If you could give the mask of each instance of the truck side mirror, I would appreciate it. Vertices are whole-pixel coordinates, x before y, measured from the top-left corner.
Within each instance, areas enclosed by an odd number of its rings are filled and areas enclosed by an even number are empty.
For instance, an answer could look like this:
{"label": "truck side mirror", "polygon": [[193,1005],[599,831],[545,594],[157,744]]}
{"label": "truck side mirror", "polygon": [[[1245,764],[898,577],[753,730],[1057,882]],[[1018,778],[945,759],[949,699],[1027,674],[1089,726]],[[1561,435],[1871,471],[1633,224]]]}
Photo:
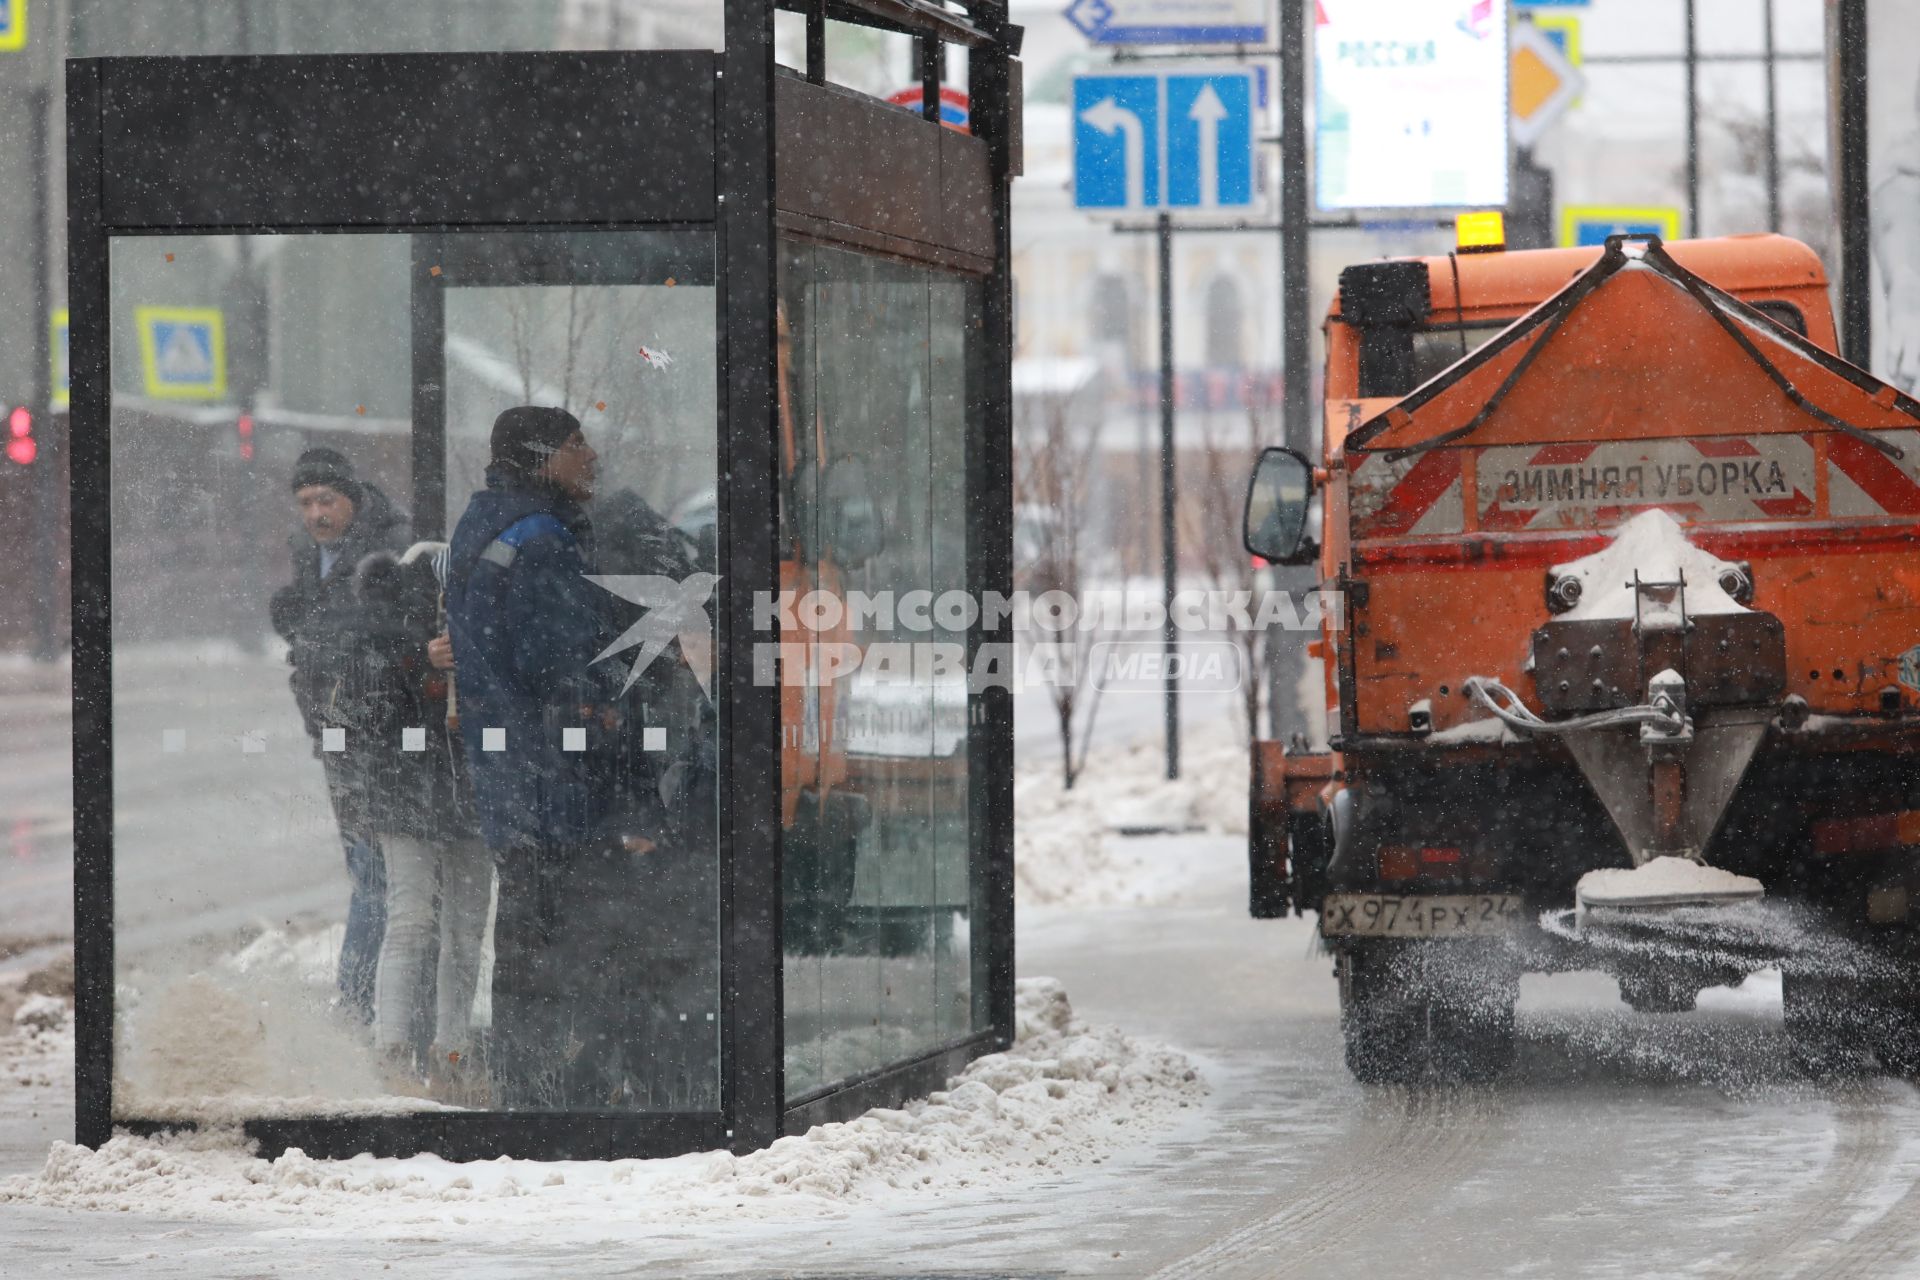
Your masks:
{"label": "truck side mirror", "polygon": [[1305,536],[1314,470],[1302,455],[1290,449],[1273,446],[1262,451],[1253,473],[1246,502],[1244,522],[1244,538],[1246,549],[1273,564],[1292,565],[1311,563],[1319,548]]}

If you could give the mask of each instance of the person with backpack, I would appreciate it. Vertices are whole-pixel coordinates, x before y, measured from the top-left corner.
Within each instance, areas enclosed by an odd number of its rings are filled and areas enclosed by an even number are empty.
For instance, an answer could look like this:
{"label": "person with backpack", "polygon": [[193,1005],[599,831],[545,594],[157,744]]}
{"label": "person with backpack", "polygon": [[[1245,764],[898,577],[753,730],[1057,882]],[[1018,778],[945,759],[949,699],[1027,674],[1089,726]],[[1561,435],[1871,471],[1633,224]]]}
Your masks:
{"label": "person with backpack", "polygon": [[[659,1046],[649,1034],[649,956],[669,913],[695,912],[712,872],[712,770],[686,766],[712,756],[693,743],[701,724],[669,724],[625,662],[605,661],[635,617],[614,592],[599,583],[595,532],[584,505],[595,493],[598,458],[573,415],[561,409],[523,406],[504,411],[492,425],[487,487],[473,496],[450,541],[448,624],[460,675],[461,728],[472,766],[477,813],[498,874],[489,1066],[499,1106],[570,1109],[651,1105]],[[649,751],[648,728],[668,742]],[[665,659],[680,663],[677,642]]]}
{"label": "person with backpack", "polygon": [[386,869],[386,926],[375,983],[374,1040],[396,1081],[426,1085],[440,1100],[468,1106],[484,1101],[485,1090],[475,1050],[474,1010],[494,869],[474,816],[468,759],[458,731],[452,651],[444,629],[443,590],[445,543],[421,542],[399,557],[383,552],[368,556],[356,570],[365,619],[364,685],[378,694],[359,759],[367,774],[366,819],[382,850]]}

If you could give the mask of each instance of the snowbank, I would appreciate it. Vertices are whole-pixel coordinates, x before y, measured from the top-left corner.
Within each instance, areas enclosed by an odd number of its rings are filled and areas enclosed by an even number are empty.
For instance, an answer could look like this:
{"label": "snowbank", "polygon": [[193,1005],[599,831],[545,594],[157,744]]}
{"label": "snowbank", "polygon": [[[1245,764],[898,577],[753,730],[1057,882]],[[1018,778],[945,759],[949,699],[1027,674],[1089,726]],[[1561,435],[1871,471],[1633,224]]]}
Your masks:
{"label": "snowbank", "polygon": [[13,1012],[11,1034],[0,1039],[0,1081],[19,1088],[49,1087],[71,1083],[74,1039],[71,1006],[66,1000],[44,995],[30,995]]}
{"label": "snowbank", "polygon": [[1635,614],[1635,571],[1643,582],[1672,582],[1684,577],[1686,610],[1690,616],[1745,612],[1744,608],[1719,585],[1721,571],[1735,567],[1687,541],[1683,527],[1667,512],[1657,509],[1644,512],[1623,523],[1609,546],[1583,559],[1552,567],[1554,578],[1570,575],[1580,579],[1582,590],[1577,604],[1559,617],[1565,620],[1632,618]]}
{"label": "snowbank", "polygon": [[1755,898],[1763,893],[1762,881],[1676,856],[1657,857],[1634,869],[1603,869],[1586,872],[1576,884],[1576,899],[1584,905],[1647,904],[1680,903],[1706,900]]}
{"label": "snowbank", "polygon": [[56,1142],[40,1173],[0,1181],[0,1202],[204,1219],[283,1220],[342,1234],[376,1234],[428,1224],[549,1227],[559,1223],[684,1222],[691,1218],[819,1217],[869,1202],[1005,1185],[1105,1161],[1201,1100],[1207,1089],[1186,1057],[1077,1020],[1059,983],[1037,977],[1018,984],[1019,1037],[1012,1050],[980,1059],[942,1091],[900,1110],[876,1110],[848,1123],[821,1126],[746,1156],[712,1152],[656,1161],[574,1162],[496,1161],[454,1165],[434,1157],[316,1161],[295,1150],[271,1161],[257,1158],[238,1130],[221,1129],[152,1138],[118,1136],[97,1150]]}
{"label": "snowbank", "polygon": [[1014,784],[1016,893],[1020,907],[1055,906],[1091,907],[1149,902],[1167,877],[1151,864],[1144,848],[1116,835],[1129,827],[1225,835],[1246,833],[1249,750],[1233,722],[1219,720],[1192,726],[1182,743],[1182,778],[1170,781],[1164,777],[1164,756],[1157,738],[1093,752],[1072,791],[1062,789],[1057,747],[1023,758]]}

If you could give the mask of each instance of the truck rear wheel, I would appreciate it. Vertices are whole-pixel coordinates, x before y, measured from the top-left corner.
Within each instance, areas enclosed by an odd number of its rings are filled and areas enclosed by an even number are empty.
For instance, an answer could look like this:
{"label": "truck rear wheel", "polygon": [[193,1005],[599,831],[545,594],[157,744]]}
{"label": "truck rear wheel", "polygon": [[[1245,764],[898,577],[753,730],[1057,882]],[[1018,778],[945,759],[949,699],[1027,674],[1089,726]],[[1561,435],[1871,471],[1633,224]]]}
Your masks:
{"label": "truck rear wheel", "polygon": [[1418,1076],[1422,1064],[1416,1051],[1424,1036],[1415,1031],[1416,1020],[1424,1022],[1424,1014],[1410,1003],[1404,983],[1396,989],[1381,953],[1344,952],[1340,955],[1337,967],[1345,1058],[1350,1073],[1363,1085],[1403,1083]]}
{"label": "truck rear wheel", "polygon": [[1390,1084],[1429,1080],[1445,1083],[1478,1082],[1494,1079],[1510,1065],[1516,1051],[1513,1006],[1518,984],[1504,973],[1493,980],[1460,980],[1464,975],[1453,971],[1467,958],[1461,951],[1417,944],[1409,948],[1346,951],[1340,957],[1338,971],[1346,1064],[1357,1081],[1364,1084]]}
{"label": "truck rear wheel", "polygon": [[1852,978],[1815,976],[1788,973],[1782,975],[1783,1022],[1795,1059],[1801,1069],[1817,1077],[1856,1076],[1870,1072],[1875,1029],[1862,984]]}
{"label": "truck rear wheel", "polygon": [[1440,1079],[1468,1082],[1488,1082],[1498,1077],[1510,1066],[1515,1055],[1514,997],[1510,995],[1461,1005],[1440,1005],[1436,1011],[1439,1019],[1430,1046],[1433,1074]]}

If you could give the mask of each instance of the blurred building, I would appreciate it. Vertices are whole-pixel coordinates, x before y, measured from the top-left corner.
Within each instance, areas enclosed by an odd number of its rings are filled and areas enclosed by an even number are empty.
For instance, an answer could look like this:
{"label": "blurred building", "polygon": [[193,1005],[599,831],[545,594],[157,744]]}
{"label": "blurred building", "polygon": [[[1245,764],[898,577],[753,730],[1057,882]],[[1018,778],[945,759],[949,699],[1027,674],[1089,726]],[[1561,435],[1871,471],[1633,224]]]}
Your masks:
{"label": "blurred building", "polygon": [[[52,323],[65,304],[63,60],[75,56],[720,47],[721,9],[709,0],[234,0],[25,0],[27,47],[0,56],[0,223],[0,419],[22,405],[32,413],[36,452],[31,464],[0,459],[0,652],[30,648],[49,624],[57,647],[67,632],[64,415],[50,384],[58,337]],[[260,564],[233,568],[266,590],[285,570],[281,536],[292,522],[273,485],[308,444],[333,443],[358,459],[373,478],[404,474],[408,402],[390,389],[407,385],[408,352],[326,320],[364,295],[378,264],[359,254],[328,262],[325,254],[290,253],[272,238],[213,237],[181,241],[162,266],[117,272],[116,311],[141,306],[216,308],[223,314],[227,363],[224,395],[189,402],[143,396],[143,355],[136,332],[115,332],[115,405],[141,414],[142,428],[183,447],[165,450],[174,499],[204,507],[210,520],[240,520],[257,529],[264,549]],[[296,343],[307,354],[318,333],[358,348],[333,352],[328,368],[353,370],[352,385],[302,376],[320,362],[279,358]],[[191,544],[154,549],[154,572],[204,571]],[[264,593],[261,614],[224,620],[236,641],[257,644],[265,634]],[[490,354],[463,348],[482,373]]]}
{"label": "blurred building", "polygon": [[[29,644],[37,615],[65,628],[63,492],[59,415],[31,402],[46,391],[42,362],[52,312],[64,304],[64,190],[60,60],[71,55],[718,46],[722,32],[714,0],[95,0],[27,0],[31,40],[0,58],[0,270],[0,410],[31,404],[42,446],[32,467],[0,460],[0,652]],[[1048,386],[1061,361],[1091,361],[1098,373],[1099,412],[1078,410],[1101,462],[1110,540],[1140,539],[1157,509],[1158,333],[1155,237],[1122,232],[1072,209],[1069,98],[1072,75],[1111,62],[1061,16],[1062,0],[1012,0],[1013,19],[1025,27],[1025,174],[1015,186],[1016,359],[1044,363],[1019,385]],[[1780,228],[1836,259],[1829,190],[1823,0],[1698,0],[1700,209],[1700,235],[1766,230],[1777,202]],[[1685,205],[1683,7],[1668,0],[1608,0],[1576,10],[1588,89],[1536,149],[1563,205]],[[238,412],[254,413],[253,466],[275,469],[304,443],[337,434],[354,440],[403,423],[408,406],[357,399],[349,422],[338,407],[348,388],[302,386],[274,351],[301,338],[300,307],[327,308],[358,285],[230,243],[150,284],[152,299],[230,308],[237,398],[165,410],[157,418],[239,458]],[[1174,268],[1176,394],[1184,475],[1196,472],[1210,453],[1278,439],[1282,380],[1278,233],[1210,232],[1178,235]],[[1309,267],[1316,330],[1344,265],[1381,256],[1446,251],[1452,235],[1428,218],[1315,230]],[[909,88],[917,76],[905,38],[834,25],[829,35],[830,78],[869,94]],[[1776,203],[1767,190],[1762,16],[1771,12],[1776,63],[1774,144],[1782,176]],[[1875,0],[1875,75],[1892,75],[1908,6]],[[783,62],[798,64],[804,35],[800,14],[777,15]],[[1915,344],[1881,327],[1882,361],[1911,361]],[[371,383],[402,352],[355,352]],[[1875,150],[1911,134],[1911,118],[1882,127],[1876,110]],[[117,401],[138,395],[138,367],[117,366]],[[1022,398],[1016,423],[1049,414],[1046,398]],[[1267,192],[1276,186],[1277,149],[1262,145]],[[1876,295],[1881,318],[1906,312]],[[1887,160],[1891,194],[1903,180]],[[1911,103],[1910,74],[1895,95]],[[1272,201],[1253,220],[1274,221]],[[45,102],[44,137],[33,126]],[[1891,256],[1878,269],[1907,270]]]}

